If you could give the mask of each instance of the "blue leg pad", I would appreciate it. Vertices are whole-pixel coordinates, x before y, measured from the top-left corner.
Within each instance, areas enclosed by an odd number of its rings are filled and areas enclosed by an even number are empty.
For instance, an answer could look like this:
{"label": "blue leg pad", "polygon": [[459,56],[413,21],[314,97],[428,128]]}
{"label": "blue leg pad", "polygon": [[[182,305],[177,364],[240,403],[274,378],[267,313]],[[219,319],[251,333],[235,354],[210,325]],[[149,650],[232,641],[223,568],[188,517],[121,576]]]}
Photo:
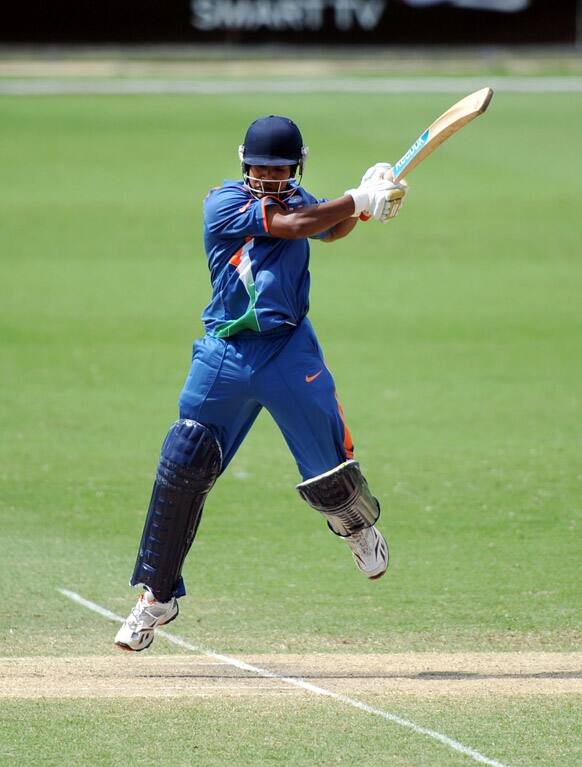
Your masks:
{"label": "blue leg pad", "polygon": [[159,601],[167,601],[173,596],[182,596],[185,592],[181,572],[184,560],[194,539],[200,520],[206,496],[219,475],[222,462],[221,448],[213,434],[204,426],[193,420],[181,419],[170,428],[162,447],[159,464],[134,571],[130,583],[147,586]]}

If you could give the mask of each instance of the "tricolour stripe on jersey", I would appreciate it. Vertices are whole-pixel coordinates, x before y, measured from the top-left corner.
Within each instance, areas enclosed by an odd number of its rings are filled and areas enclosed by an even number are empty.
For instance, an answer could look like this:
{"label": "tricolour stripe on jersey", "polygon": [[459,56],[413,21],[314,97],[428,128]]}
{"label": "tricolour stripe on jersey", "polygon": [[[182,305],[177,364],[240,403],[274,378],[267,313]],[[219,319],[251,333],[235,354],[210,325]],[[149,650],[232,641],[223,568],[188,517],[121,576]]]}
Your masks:
{"label": "tricolour stripe on jersey", "polygon": [[223,323],[216,328],[215,336],[220,338],[229,337],[244,329],[250,329],[260,333],[260,328],[255,308],[256,304],[256,291],[252,269],[250,256],[249,254],[254,244],[254,238],[247,237],[244,245],[230,258],[229,263],[235,267],[239,278],[244,286],[246,291],[249,296],[249,303],[247,309],[243,315],[235,320],[230,321]]}

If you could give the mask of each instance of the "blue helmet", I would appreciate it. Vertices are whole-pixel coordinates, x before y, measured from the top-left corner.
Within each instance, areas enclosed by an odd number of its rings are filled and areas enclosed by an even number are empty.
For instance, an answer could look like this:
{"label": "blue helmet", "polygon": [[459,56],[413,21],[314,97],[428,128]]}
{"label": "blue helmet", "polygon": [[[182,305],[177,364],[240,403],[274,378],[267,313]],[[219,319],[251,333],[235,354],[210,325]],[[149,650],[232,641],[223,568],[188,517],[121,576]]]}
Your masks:
{"label": "blue helmet", "polygon": [[248,182],[248,169],[250,165],[265,166],[277,166],[288,165],[292,167],[293,177],[298,169],[301,177],[308,152],[308,148],[304,146],[302,137],[298,127],[291,119],[282,116],[270,115],[256,120],[251,124],[246,133],[243,144],[239,148],[239,158],[241,162],[243,176]]}
{"label": "blue helmet", "polygon": [[298,166],[304,162],[307,152],[300,132],[296,124],[288,118],[273,115],[256,119],[248,129],[241,150],[241,160],[247,165],[285,165]]}

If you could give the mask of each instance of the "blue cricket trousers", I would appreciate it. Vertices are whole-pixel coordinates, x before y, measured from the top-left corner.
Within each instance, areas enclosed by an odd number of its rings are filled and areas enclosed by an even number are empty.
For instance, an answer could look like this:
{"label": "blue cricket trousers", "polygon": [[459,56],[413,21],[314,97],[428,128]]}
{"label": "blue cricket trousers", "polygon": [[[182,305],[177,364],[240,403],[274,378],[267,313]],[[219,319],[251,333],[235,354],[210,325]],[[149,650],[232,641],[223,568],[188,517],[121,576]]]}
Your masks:
{"label": "blue cricket trousers", "polygon": [[211,429],[221,445],[223,456],[223,472],[264,406],[271,414],[281,430],[304,480],[328,471],[353,456],[353,446],[336,393],[333,377],[325,365],[323,354],[309,320],[305,317],[297,327],[264,334],[240,334],[228,339],[220,339],[207,335],[194,343],[191,368],[181,394],[179,403],[180,417],[195,420]]}

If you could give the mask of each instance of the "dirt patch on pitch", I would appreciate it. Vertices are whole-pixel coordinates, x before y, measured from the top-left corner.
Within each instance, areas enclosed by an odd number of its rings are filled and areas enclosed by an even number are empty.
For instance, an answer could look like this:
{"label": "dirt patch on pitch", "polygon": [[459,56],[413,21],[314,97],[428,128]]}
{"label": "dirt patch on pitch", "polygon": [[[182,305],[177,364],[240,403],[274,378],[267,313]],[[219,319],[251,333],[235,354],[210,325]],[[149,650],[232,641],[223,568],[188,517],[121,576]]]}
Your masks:
{"label": "dirt patch on pitch", "polygon": [[[582,653],[399,653],[395,654],[324,654],[236,656],[241,660],[283,677],[300,679],[327,690],[348,695],[478,696],[582,694]],[[205,656],[189,655],[155,656],[117,653],[106,656],[0,658],[0,698],[41,698],[200,697],[221,696],[308,695],[307,691],[279,679],[264,678],[253,672],[240,670],[228,664]]]}

